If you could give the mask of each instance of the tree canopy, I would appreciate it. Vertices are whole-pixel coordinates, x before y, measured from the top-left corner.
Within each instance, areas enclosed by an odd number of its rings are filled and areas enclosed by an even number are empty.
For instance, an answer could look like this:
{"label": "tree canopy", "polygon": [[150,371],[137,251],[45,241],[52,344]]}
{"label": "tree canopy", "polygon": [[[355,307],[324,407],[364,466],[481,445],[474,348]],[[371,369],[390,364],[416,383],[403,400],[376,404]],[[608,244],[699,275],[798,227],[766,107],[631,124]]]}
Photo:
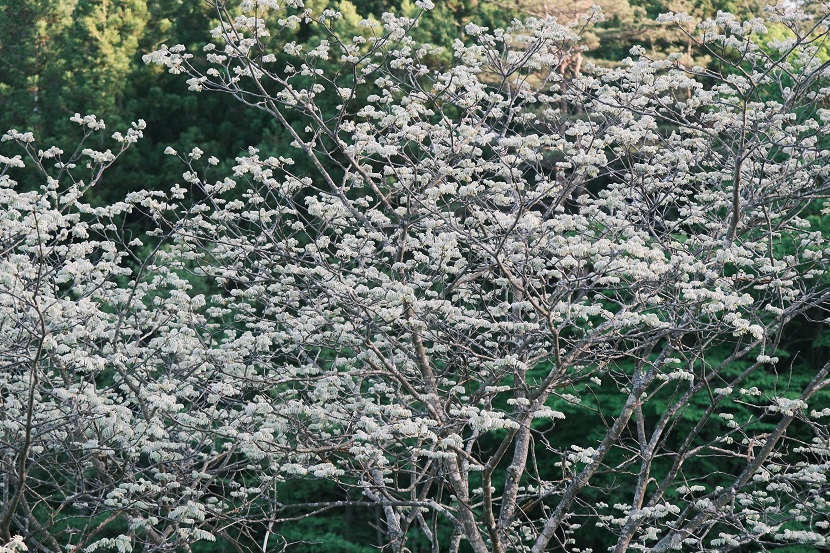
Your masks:
{"label": "tree canopy", "polygon": [[[149,131],[143,118],[113,134],[100,117],[76,114],[69,122],[82,133],[78,146],[42,146],[31,132],[6,132],[0,157],[0,454],[4,494],[0,517],[0,551],[196,551],[212,541],[240,551],[304,550],[295,525],[338,518],[354,525],[354,542],[328,528],[332,550],[527,552],[768,550],[791,544],[826,551],[830,518],[828,396],[830,361],[797,357],[787,345],[804,327],[826,319],[828,155],[830,74],[822,46],[830,30],[830,12],[783,4],[745,21],[724,11],[691,27],[688,13],[662,14],[659,21],[689,41],[676,53],[655,56],[649,45],[635,47],[616,65],[585,60],[582,38],[604,19],[596,8],[577,18],[528,17],[494,29],[468,20],[453,43],[437,46],[420,27],[434,8],[429,0],[401,6],[402,15],[370,17],[290,0],[210,1],[215,20],[204,45],[160,45],[143,59],[185,81],[193,94],[230,98],[283,138],[278,152],[253,144],[237,155],[204,144],[168,145],[163,153],[179,165],[179,185],[131,190],[122,200],[102,202],[93,192]],[[101,75],[118,73],[115,62],[101,65]]]}

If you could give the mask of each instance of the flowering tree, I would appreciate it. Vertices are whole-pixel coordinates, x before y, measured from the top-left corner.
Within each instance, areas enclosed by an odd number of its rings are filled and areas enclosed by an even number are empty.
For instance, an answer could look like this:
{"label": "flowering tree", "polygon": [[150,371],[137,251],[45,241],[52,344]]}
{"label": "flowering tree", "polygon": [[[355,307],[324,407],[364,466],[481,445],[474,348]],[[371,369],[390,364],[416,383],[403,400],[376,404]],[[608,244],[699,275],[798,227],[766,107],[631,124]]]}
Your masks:
{"label": "flowering tree", "polygon": [[[199,148],[183,154],[185,187],[133,194],[118,205],[93,209],[81,197],[118,154],[81,148],[64,161],[63,151],[37,149],[30,135],[10,131],[4,139],[19,143],[48,182],[39,192],[17,192],[9,175],[23,159],[2,157],[1,355],[5,374],[0,449],[5,484],[0,533],[12,548],[167,550],[218,537],[241,548],[274,549],[284,523],[342,508],[381,510],[383,543],[392,551],[588,551],[592,543],[610,544],[613,551],[726,550],[792,542],[825,546],[829,516],[827,410],[815,406],[830,381],[830,364],[804,367],[778,357],[779,345],[793,322],[822,312],[828,295],[824,269],[830,246],[816,223],[828,186],[828,68],[815,49],[828,31],[827,14],[810,17],[788,5],[768,11],[766,20],[739,22],[726,13],[702,24],[695,39],[720,64],[718,70],[682,66],[677,55],[656,62],[637,49],[615,69],[586,68],[566,86],[558,67],[580,46],[575,27],[535,18],[499,31],[468,25],[469,44],[455,42],[452,67],[431,68],[435,47],[414,42],[409,33],[418,20],[385,16],[382,24],[365,21],[366,36],[345,39],[336,34],[337,11],[311,14],[295,0],[283,11],[272,1],[214,4],[220,22],[201,62],[176,45],[146,57],[188,77],[192,90],[226,92],[274,117],[295,139],[290,148],[317,168],[313,174],[295,174],[289,155],[266,157],[252,146],[225,178]],[[299,503],[285,500],[293,480],[331,481],[340,491],[338,499]],[[310,46],[279,42],[280,27],[316,25],[328,38]],[[130,236],[123,218],[142,212],[157,223],[144,244]],[[141,123],[114,138],[124,147],[141,137]],[[103,129],[102,121],[77,117],[88,134]],[[768,24],[791,38],[764,43]],[[316,101],[327,93],[341,99],[333,110]],[[91,177],[82,181],[77,160],[87,158]]]}

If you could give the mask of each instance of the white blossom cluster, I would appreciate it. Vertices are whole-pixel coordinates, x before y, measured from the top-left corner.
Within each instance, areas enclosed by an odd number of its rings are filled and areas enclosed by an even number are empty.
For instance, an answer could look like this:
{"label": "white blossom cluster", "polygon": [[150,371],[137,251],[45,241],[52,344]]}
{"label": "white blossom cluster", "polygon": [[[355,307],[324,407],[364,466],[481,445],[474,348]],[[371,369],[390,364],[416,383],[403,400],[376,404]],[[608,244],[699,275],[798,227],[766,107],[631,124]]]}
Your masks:
{"label": "white blossom cluster", "polygon": [[[164,47],[145,59],[187,76],[191,89],[223,91],[268,112],[293,135],[293,152],[316,168],[303,175],[289,156],[266,157],[254,146],[238,157],[230,175],[217,175],[216,160],[197,147],[182,155],[184,181],[202,193],[192,198],[185,187],[133,193],[123,202],[103,208],[83,204],[83,194],[141,133],[143,122],[114,137],[117,153],[80,148],[67,159],[59,148],[38,150],[30,133],[6,134],[28,156],[0,157],[0,356],[7,377],[1,385],[0,462],[9,501],[0,513],[0,532],[29,528],[23,540],[47,550],[165,551],[197,541],[267,532],[326,504],[284,505],[280,491],[293,479],[324,478],[351,492],[341,504],[380,507],[390,551],[401,552],[417,530],[438,549],[439,534],[428,512],[453,529],[450,551],[464,539],[475,552],[572,550],[599,531],[616,541],[615,551],[719,550],[792,542],[824,546],[828,515],[828,440],[812,398],[828,385],[830,366],[814,367],[804,382],[783,378],[765,389],[782,331],[790,322],[829,299],[824,272],[830,244],[809,217],[827,194],[830,116],[820,107],[830,96],[824,65],[812,45],[827,23],[794,19],[789,8],[770,11],[795,37],[770,55],[762,21],[741,23],[724,14],[700,25],[704,42],[735,70],[724,74],[682,66],[676,57],[653,61],[639,48],[616,69],[589,68],[566,80],[558,68],[580,45],[573,28],[536,18],[497,30],[469,26],[470,44],[455,42],[451,66],[435,69],[427,63],[435,48],[410,36],[417,19],[388,16],[367,37],[341,38],[334,31],[335,11],[315,14],[295,2],[244,2],[238,16],[222,18],[203,54],[209,69],[199,72],[182,46]],[[281,44],[267,38],[302,22],[331,32],[316,45]],[[21,192],[9,174],[27,163],[47,181],[39,191]],[[121,224],[131,212],[155,221],[151,235],[137,240]],[[576,418],[597,417],[597,433],[573,438],[566,428]],[[589,499],[609,487],[631,498],[612,507]],[[87,137],[106,128],[99,119],[75,116]],[[129,530],[113,538],[99,521],[126,523]],[[330,114],[318,99],[327,93],[342,102]],[[51,534],[46,524],[77,527],[72,534]],[[49,510],[47,523],[32,509]]]}

